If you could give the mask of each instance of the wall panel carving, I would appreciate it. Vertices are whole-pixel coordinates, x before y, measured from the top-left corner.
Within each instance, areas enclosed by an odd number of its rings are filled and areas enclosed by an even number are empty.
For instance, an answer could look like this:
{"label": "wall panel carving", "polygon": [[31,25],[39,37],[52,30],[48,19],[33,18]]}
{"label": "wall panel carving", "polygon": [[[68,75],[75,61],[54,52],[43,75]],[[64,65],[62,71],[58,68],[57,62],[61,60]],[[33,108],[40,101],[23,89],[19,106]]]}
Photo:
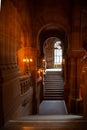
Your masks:
{"label": "wall panel carving", "polygon": [[[11,119],[14,119],[27,113],[28,114],[32,113],[28,110],[31,109],[32,93],[34,92],[31,90],[28,92],[31,94],[25,97],[29,97],[30,101],[28,104],[27,109],[26,107],[22,107],[21,99],[23,99],[23,96],[21,96],[21,87],[19,77],[21,73],[18,67],[17,58],[17,51],[20,45],[20,37],[22,29],[21,27],[22,21],[21,21],[19,13],[17,9],[10,0],[7,0],[3,2],[2,9],[0,13],[0,74],[0,88],[2,85],[2,92],[1,90],[2,98],[1,96],[3,102],[0,102],[0,106],[4,107],[3,108],[3,113],[4,113],[1,118],[3,118],[5,122],[4,123]],[[1,108],[0,110],[0,114],[2,112]]]}

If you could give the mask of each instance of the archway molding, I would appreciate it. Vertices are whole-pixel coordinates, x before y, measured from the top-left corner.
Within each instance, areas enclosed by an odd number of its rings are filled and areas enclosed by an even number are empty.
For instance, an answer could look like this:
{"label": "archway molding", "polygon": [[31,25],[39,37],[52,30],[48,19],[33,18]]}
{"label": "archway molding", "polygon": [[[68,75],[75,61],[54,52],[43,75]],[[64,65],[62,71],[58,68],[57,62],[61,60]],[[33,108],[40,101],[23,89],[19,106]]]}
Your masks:
{"label": "archway molding", "polygon": [[65,27],[62,26],[57,24],[53,25],[55,24],[48,24],[44,26],[39,30],[37,37],[37,48],[39,51],[39,55],[42,57],[44,55],[43,50],[43,45],[46,39],[51,38],[49,37],[54,37],[58,38],[62,41],[64,48],[64,53],[66,53],[66,51],[68,48],[68,43],[67,32],[65,28]]}

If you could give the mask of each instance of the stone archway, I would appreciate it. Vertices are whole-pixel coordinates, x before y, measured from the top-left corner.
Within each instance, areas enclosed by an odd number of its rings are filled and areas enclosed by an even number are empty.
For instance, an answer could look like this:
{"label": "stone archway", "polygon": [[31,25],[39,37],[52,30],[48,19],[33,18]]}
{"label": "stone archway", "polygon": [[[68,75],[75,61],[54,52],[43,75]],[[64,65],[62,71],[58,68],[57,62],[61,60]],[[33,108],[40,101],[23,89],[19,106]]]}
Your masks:
{"label": "stone archway", "polygon": [[40,55],[43,55],[43,45],[46,39],[51,38],[49,37],[54,37],[58,38],[63,42],[64,46],[64,54],[68,48],[68,44],[67,37],[65,30],[61,29],[63,28],[53,27],[51,29],[51,24],[49,28],[49,26],[47,27],[42,28],[38,35],[38,45],[40,53]]}
{"label": "stone archway", "polygon": [[66,101],[70,100],[68,99],[69,97],[69,93],[67,94],[67,89],[68,91],[69,92],[68,88],[69,89],[70,89],[69,87],[67,88],[68,84],[68,78],[67,80],[68,74],[68,55],[67,57],[68,44],[67,31],[63,30],[65,29],[61,27],[48,25],[48,26],[42,28],[39,33],[38,36],[38,46],[37,44],[39,51],[38,55],[39,53],[37,67],[42,63],[42,59],[44,58],[44,50],[43,48],[47,39],[54,37],[61,40],[62,41],[63,51],[63,70],[64,82],[67,84],[64,84],[64,96]]}
{"label": "stone archway", "polygon": [[42,61],[44,57],[44,49],[43,49],[45,41],[50,38],[53,37],[60,39],[62,41],[63,51],[63,71],[66,82],[67,82],[68,78],[67,80],[68,74],[67,76],[68,72],[68,66],[67,68],[68,64],[67,58],[68,60],[67,56],[68,48],[68,41],[67,32],[64,27],[63,27],[59,25],[58,25],[49,24],[45,26],[41,28],[41,29],[38,34],[37,41],[37,47],[39,51],[37,52],[39,52],[38,55],[39,53],[38,58],[37,69],[42,63]]}
{"label": "stone archway", "polygon": [[[47,68],[50,69],[48,68],[55,69],[53,68],[60,69],[62,70],[63,56],[62,55],[63,51],[63,47],[62,42],[59,38],[55,37],[51,37],[49,38],[44,42],[43,49],[44,57],[46,66],[45,67],[46,70]],[[57,46],[54,45],[58,43],[60,42],[60,47],[62,48],[58,48]],[[59,52],[62,50],[62,53]]]}

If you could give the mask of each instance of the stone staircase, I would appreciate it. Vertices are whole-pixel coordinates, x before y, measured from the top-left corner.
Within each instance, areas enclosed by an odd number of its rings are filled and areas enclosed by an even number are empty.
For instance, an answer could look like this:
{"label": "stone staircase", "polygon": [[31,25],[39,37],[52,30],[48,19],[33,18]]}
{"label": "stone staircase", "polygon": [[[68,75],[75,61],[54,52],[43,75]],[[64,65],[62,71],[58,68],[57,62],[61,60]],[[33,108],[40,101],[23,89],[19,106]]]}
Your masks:
{"label": "stone staircase", "polygon": [[51,115],[53,116],[47,115],[48,116],[44,115],[44,116],[39,115],[41,116],[35,115],[37,116],[33,115],[35,116],[30,116],[22,117],[18,119],[14,120],[10,120],[10,121],[6,123],[6,125],[2,128],[0,130],[84,130],[82,129],[87,130],[87,119],[83,119],[83,117],[74,115],[70,115],[66,116],[66,115],[61,116]]}
{"label": "stone staircase", "polygon": [[59,70],[53,71],[54,70],[50,71],[46,71],[46,73],[44,77],[44,84],[43,95],[44,99],[49,100],[47,99],[52,100],[63,100],[64,98],[64,83],[62,75],[62,71],[57,71]]}

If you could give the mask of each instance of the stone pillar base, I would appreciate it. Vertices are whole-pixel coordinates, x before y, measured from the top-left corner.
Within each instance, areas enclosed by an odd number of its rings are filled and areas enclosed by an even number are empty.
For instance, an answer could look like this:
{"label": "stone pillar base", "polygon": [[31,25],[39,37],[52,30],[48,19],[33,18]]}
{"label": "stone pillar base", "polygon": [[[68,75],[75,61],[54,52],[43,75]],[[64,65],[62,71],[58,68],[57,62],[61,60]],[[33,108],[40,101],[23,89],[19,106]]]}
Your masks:
{"label": "stone pillar base", "polygon": [[82,99],[73,99],[75,98],[71,99],[70,104],[70,113],[75,114],[83,114],[83,103]]}

